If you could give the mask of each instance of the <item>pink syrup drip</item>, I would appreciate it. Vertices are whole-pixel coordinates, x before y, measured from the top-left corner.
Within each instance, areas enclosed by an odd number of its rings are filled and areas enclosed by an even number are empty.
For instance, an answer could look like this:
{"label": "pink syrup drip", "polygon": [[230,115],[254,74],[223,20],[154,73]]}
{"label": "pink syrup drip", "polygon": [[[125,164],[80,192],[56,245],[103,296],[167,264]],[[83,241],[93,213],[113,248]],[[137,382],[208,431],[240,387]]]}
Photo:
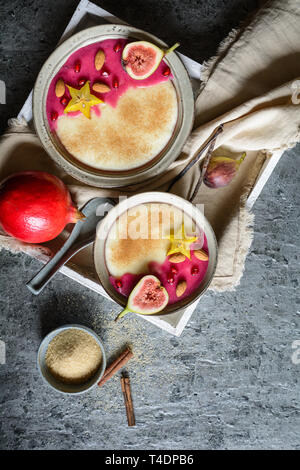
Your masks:
{"label": "pink syrup drip", "polygon": [[[128,297],[137,283],[144,275],[151,274],[155,275],[160,281],[163,286],[167,291],[169,295],[169,300],[168,305],[174,304],[180,300],[184,299],[191,295],[199,286],[205,277],[208,265],[208,261],[202,261],[196,258],[193,253],[193,244],[191,247],[191,260],[187,259],[184,262],[175,264],[170,262],[168,257],[162,264],[154,262],[149,263],[149,272],[144,274],[136,275],[129,273],[124,274],[121,278],[116,278],[111,275],[109,279],[115,290],[126,297]],[[179,299],[176,295],[176,287],[179,282],[185,280],[187,283],[187,288],[183,295]],[[177,274],[173,274],[174,279],[174,283],[170,284],[168,281],[168,277],[171,273],[171,268],[176,266]],[[206,236],[204,236],[203,250],[208,253],[208,249]],[[193,267],[197,267],[199,271],[195,276],[191,272]],[[117,287],[117,282],[119,279],[122,283],[122,287]]]}
{"label": "pink syrup drip", "polygon": [[[119,98],[125,93],[128,88],[133,88],[151,86],[167,81],[172,78],[172,74],[166,76],[162,75],[168,66],[163,60],[154,73],[149,77],[143,80],[136,80],[130,77],[123,68],[121,64],[122,50],[129,41],[125,39],[114,40],[109,39],[80,48],[71,55],[53,79],[50,84],[47,97],[46,110],[48,120],[51,132],[55,132],[57,125],[57,119],[53,121],[51,117],[56,111],[59,117],[64,114],[65,107],[56,96],[55,91],[55,87],[58,80],[62,79],[64,83],[74,88],[80,89],[81,87],[78,82],[83,79],[90,81],[91,94],[93,94],[112,107],[116,107]],[[95,55],[99,49],[102,49],[106,58],[104,65],[100,71],[96,71],[94,63]],[[107,84],[111,90],[107,93],[103,94],[92,91],[93,83],[97,81]],[[100,110],[98,104],[90,110],[100,116]],[[80,73],[75,71],[75,63],[81,63]],[[116,44],[121,44],[121,49],[117,52],[113,51]],[[70,96],[69,91],[66,86],[65,96],[69,102]],[[69,116],[76,116],[81,112],[68,113]],[[118,84],[117,89],[113,86],[115,79]],[[109,72],[108,76],[101,73]]]}

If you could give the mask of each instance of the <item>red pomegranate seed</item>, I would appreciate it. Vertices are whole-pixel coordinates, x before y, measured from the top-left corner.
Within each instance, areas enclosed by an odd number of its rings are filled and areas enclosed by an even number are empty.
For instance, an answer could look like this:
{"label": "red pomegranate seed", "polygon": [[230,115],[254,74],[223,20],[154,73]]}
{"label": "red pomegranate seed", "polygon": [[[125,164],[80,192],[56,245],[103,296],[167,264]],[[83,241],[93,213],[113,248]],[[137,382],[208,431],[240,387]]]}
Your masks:
{"label": "red pomegranate seed", "polygon": [[172,266],[171,269],[171,273],[175,275],[178,273],[178,269],[174,266]]}
{"label": "red pomegranate seed", "polygon": [[78,86],[83,86],[85,84],[86,80],[84,79],[80,79],[78,83],[80,85]]}
{"label": "red pomegranate seed", "polygon": [[191,274],[193,275],[197,275],[199,272],[199,268],[197,266],[193,266],[191,270]]}
{"label": "red pomegranate seed", "polygon": [[170,68],[168,67],[164,70],[163,75],[165,76],[169,76],[171,72]]}
{"label": "red pomegranate seed", "polygon": [[51,113],[51,120],[54,121],[58,118],[58,113],[59,112],[55,111]]}
{"label": "red pomegranate seed", "polygon": [[67,98],[63,96],[60,100],[60,101],[63,106],[67,106],[66,105],[68,101]]}
{"label": "red pomegranate seed", "polygon": [[119,288],[122,288],[123,285],[121,280],[117,280],[116,282],[116,286]]}
{"label": "red pomegranate seed", "polygon": [[174,277],[173,276],[169,274],[167,278],[167,282],[172,285],[174,282]]}
{"label": "red pomegranate seed", "polygon": [[119,86],[119,84],[117,79],[116,78],[113,82],[113,86],[116,90]]}
{"label": "red pomegranate seed", "polygon": [[75,72],[78,73],[79,73],[81,69],[81,65],[80,62],[77,62],[74,67]]}
{"label": "red pomegranate seed", "polygon": [[121,46],[118,42],[114,47],[114,50],[116,53],[120,51],[121,50]]}

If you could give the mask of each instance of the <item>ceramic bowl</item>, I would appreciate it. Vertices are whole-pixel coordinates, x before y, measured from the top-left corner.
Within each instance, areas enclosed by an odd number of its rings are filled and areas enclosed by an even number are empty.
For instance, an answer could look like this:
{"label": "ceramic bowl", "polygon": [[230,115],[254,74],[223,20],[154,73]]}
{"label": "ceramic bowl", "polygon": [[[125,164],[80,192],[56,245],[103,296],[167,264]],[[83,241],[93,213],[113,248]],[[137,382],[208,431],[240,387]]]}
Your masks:
{"label": "ceramic bowl", "polygon": [[64,42],[55,50],[42,67],[35,84],[33,94],[33,114],[35,129],[45,149],[52,159],[64,169],[71,176],[89,185],[100,187],[120,187],[138,183],[163,173],[178,156],[192,129],[194,118],[194,100],[192,86],[187,72],[179,57],[173,52],[167,55],[164,59],[170,68],[174,77],[172,81],[177,95],[178,109],[178,117],[174,132],[169,142],[159,155],[149,162],[141,167],[125,171],[105,171],[87,166],[68,153],[54,133],[50,131],[46,113],[46,103],[49,86],[52,80],[71,54],[80,48],[106,39],[129,38],[135,40],[144,40],[154,43],[162,48],[167,48],[166,44],[154,36],[141,30],[125,25],[100,25],[81,31]]}
{"label": "ceramic bowl", "polygon": [[211,282],[214,275],[217,263],[218,253],[218,249],[215,234],[210,224],[199,208],[182,198],[169,193],[157,192],[147,192],[138,194],[122,201],[110,210],[106,216],[102,221],[97,231],[94,246],[94,262],[97,275],[101,284],[109,296],[123,308],[127,305],[127,298],[117,292],[110,282],[109,277],[110,275],[105,260],[105,248],[107,236],[112,226],[121,215],[129,209],[140,204],[155,203],[164,203],[175,206],[187,214],[204,232],[207,239],[209,255],[209,260],[207,270],[204,278],[199,286],[190,296],[167,307],[157,315],[170,314],[186,308],[197,300],[206,290]]}
{"label": "ceramic bowl", "polygon": [[[104,373],[106,366],[106,356],[102,342],[98,335],[93,331],[85,326],[74,324],[65,325],[58,328],[49,333],[42,341],[39,348],[37,356],[37,366],[42,378],[47,385],[61,393],[74,395],[84,393],[90,390],[97,385]],[[77,329],[85,332],[91,335],[99,345],[102,353],[102,361],[97,371],[89,380],[82,384],[67,384],[56,379],[50,372],[46,364],[46,355],[49,344],[55,337],[57,335],[62,332],[71,329]]]}

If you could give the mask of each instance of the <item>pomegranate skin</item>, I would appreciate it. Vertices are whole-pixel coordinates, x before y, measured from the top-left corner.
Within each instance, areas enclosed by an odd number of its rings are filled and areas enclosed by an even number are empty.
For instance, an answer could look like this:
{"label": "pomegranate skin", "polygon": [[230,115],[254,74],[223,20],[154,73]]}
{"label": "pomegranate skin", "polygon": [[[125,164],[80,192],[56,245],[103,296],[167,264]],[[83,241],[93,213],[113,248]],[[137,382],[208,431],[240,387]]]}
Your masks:
{"label": "pomegranate skin", "polygon": [[58,236],[67,224],[74,222],[82,217],[81,213],[73,206],[70,195],[67,188],[61,180],[55,176],[44,172],[30,171],[13,174],[1,183],[0,188],[0,224],[6,233],[22,241],[32,243],[42,243],[53,239]]}

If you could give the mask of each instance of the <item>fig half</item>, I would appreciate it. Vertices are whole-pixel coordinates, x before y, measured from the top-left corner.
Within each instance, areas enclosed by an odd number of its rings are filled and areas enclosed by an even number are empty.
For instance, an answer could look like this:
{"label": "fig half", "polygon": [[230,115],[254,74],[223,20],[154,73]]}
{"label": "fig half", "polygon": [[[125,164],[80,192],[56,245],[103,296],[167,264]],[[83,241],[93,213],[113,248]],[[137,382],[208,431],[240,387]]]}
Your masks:
{"label": "fig half", "polygon": [[155,276],[151,275],[146,275],[139,281],[130,294],[126,308],[120,313],[116,319],[117,320],[130,312],[137,313],[145,315],[149,315],[157,313],[163,310],[169,302],[169,295],[165,288],[161,286],[159,279]]}
{"label": "fig half", "polygon": [[130,77],[136,80],[142,80],[147,78],[155,72],[164,56],[176,49],[180,45],[177,43],[166,51],[147,41],[137,41],[127,44],[123,50],[122,59],[123,66]]}

